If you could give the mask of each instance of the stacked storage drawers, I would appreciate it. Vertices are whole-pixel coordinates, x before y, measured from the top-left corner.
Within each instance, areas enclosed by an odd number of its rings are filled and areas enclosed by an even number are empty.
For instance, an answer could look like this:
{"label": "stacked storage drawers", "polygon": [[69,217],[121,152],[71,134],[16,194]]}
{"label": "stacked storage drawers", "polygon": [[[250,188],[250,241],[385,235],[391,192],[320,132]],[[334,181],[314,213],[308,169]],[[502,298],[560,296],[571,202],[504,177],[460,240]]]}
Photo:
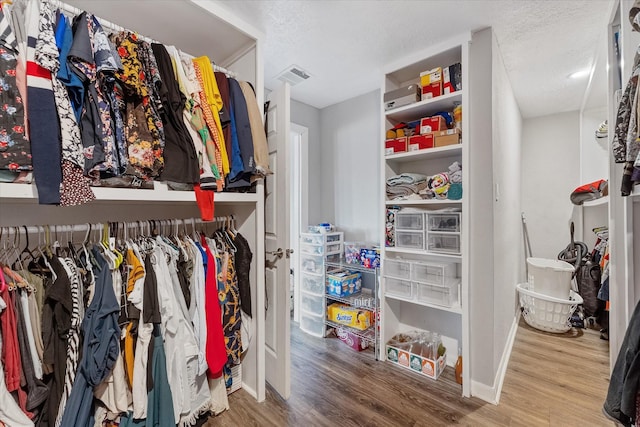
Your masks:
{"label": "stacked storage drawers", "polygon": [[460,238],[460,212],[425,212],[415,211],[407,212],[399,211],[395,217],[396,247],[400,248],[420,250],[436,253],[452,254],[457,255],[461,253]]}
{"label": "stacked storage drawers", "polygon": [[448,307],[458,306],[459,286],[460,280],[457,276],[456,263],[450,262],[437,262],[415,261],[387,258],[384,264],[384,272],[386,288],[385,295]]}
{"label": "stacked storage drawers", "polygon": [[301,294],[301,305],[300,328],[311,335],[323,337],[325,330],[324,320],[325,312],[324,299],[326,276],[325,260],[340,257],[343,250],[343,232],[328,232],[326,233],[302,233],[300,244],[300,262],[301,278],[300,282]]}

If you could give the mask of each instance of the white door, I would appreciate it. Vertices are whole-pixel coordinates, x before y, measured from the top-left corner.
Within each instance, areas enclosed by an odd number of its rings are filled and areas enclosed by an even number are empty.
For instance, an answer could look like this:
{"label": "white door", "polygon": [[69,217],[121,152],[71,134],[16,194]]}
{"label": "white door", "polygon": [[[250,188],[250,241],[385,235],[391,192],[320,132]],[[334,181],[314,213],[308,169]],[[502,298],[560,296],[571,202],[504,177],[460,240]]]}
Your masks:
{"label": "white door", "polygon": [[290,133],[290,118],[289,85],[286,83],[268,95],[269,105],[267,115],[267,134],[271,169],[273,173],[266,178],[265,216],[266,318],[265,325],[266,381],[286,400],[290,395],[290,299],[289,252],[290,181],[287,165],[289,157],[288,153]]}

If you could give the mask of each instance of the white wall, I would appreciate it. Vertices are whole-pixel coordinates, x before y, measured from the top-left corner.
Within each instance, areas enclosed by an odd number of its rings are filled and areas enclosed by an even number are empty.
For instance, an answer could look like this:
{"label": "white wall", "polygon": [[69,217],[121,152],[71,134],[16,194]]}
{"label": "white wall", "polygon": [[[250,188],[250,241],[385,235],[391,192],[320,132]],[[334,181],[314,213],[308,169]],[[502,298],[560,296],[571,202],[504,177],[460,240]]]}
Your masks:
{"label": "white wall", "polygon": [[320,110],[316,108],[291,99],[290,115],[291,113],[291,122],[308,128],[308,156],[309,160],[308,169],[308,183],[309,187],[308,202],[309,224],[316,224],[327,220],[323,217],[322,202],[322,181],[323,183],[322,169],[320,161],[322,150]]}
{"label": "white wall", "polygon": [[469,135],[469,160],[465,170],[469,171],[470,176],[468,193],[471,219],[470,223],[469,254],[469,323],[470,355],[471,394],[476,394],[474,383],[481,383],[486,389],[492,386],[495,373],[493,369],[493,355],[496,350],[493,344],[494,318],[494,254],[492,249],[494,244],[493,193],[492,112],[492,30],[488,29],[473,34],[469,57],[470,106],[467,113],[463,109],[463,114],[468,114],[470,126],[473,131]]}
{"label": "white wall", "polygon": [[[594,132],[607,116],[607,107],[584,110],[581,115],[580,138],[580,183],[584,184],[603,179],[608,179],[609,174],[608,143],[608,138],[596,138]],[[592,230],[596,227],[608,225],[608,208],[607,203],[595,206],[588,206],[574,209],[574,217],[577,229],[576,238],[585,243],[591,250],[597,239]]]}
{"label": "white wall", "polygon": [[595,132],[599,125],[607,118],[607,107],[600,108],[584,110],[581,116],[582,118],[580,126],[581,133],[580,140],[580,183],[587,183],[602,179],[607,179],[608,175],[608,138],[595,138]]}
{"label": "white wall", "polygon": [[521,113],[510,84],[497,41],[493,36],[493,92],[492,96],[493,110],[493,169],[495,190],[494,211],[494,347],[497,351],[493,354],[493,372],[498,371],[510,330],[519,307],[516,292],[516,285],[524,279],[524,258],[522,241],[521,212],[521,169],[520,171],[522,120]]}
{"label": "white wall", "polygon": [[569,198],[570,194],[580,183],[580,145],[579,134],[580,126],[579,113],[576,111],[528,119],[523,121],[522,148],[522,208],[526,215],[528,230],[531,242],[533,255],[538,257],[555,259],[560,251],[566,247],[570,240],[569,224],[574,208]]}
{"label": "white wall", "polygon": [[522,117],[509,82],[497,42],[490,28],[473,34],[469,58],[470,101],[469,114],[470,125],[473,131],[469,136],[469,171],[471,178],[469,185],[470,222],[470,271],[469,308],[470,314],[471,394],[492,402],[496,397],[504,366],[500,364],[508,350],[509,332],[518,311],[515,287],[523,278],[522,234],[520,225],[521,193]]}
{"label": "white wall", "polygon": [[378,243],[379,228],[382,221],[378,185],[380,170],[380,116],[380,94],[377,90],[325,108],[321,110],[321,131],[322,141],[320,162],[309,154],[310,163],[321,163],[320,179],[322,180],[322,211],[325,218],[335,224],[341,230],[345,230],[345,239]]}

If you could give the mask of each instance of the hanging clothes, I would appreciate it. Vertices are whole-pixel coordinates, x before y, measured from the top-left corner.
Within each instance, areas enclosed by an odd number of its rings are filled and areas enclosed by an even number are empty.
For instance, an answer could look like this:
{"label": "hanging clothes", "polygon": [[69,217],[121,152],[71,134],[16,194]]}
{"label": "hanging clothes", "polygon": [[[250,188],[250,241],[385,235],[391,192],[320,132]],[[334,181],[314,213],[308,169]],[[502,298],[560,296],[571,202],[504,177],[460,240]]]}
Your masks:
{"label": "hanging clothes", "polygon": [[[0,422],[12,427],[31,427],[34,425],[27,415],[23,412],[10,394],[5,383],[4,364],[3,366],[4,358],[0,362],[0,402],[3,402],[0,406]],[[5,299],[7,295],[3,292],[0,292],[0,319],[2,319],[2,314],[7,308]],[[4,332],[0,336],[0,354],[4,354],[3,341]]]}
{"label": "hanging clothes", "polygon": [[251,130],[252,139],[254,148],[254,154],[255,168],[257,176],[253,181],[273,173],[269,168],[269,152],[267,140],[261,114],[258,106],[253,87],[248,82],[240,82],[241,89],[245,97]]}
{"label": "hanging clothes", "polygon": [[627,426],[633,425],[636,413],[636,398],[640,388],[640,304],[637,304],[631,317],[615,364],[612,372],[606,398],[603,409],[608,416]]}
{"label": "hanging clothes", "polygon": [[180,91],[173,69],[172,60],[164,46],[153,42],[151,46],[158,65],[159,72],[163,84],[159,92],[163,106],[163,122],[165,133],[165,140],[164,153],[165,167],[160,177],[164,180],[191,184],[199,182],[199,173],[198,160],[191,136],[184,124],[182,112],[185,107],[186,98]]}
{"label": "hanging clothes", "polygon": [[83,328],[84,337],[83,350],[84,356],[81,360],[77,375],[62,420],[62,426],[87,425],[92,416],[93,388],[102,382],[109,375],[115,364],[119,353],[120,329],[117,320],[120,307],[113,291],[113,285],[110,270],[107,262],[97,248],[92,248],[92,254],[98,264],[94,297],[86,312]]}
{"label": "hanging clothes", "polygon": [[[43,66],[42,62],[37,58],[43,58],[38,50],[37,40],[41,37],[39,28],[41,16],[39,0],[19,0],[15,3],[26,3],[25,14],[25,25],[27,38],[31,41],[26,46],[27,74],[27,93],[28,103],[27,114],[29,122],[29,137],[33,159],[34,176],[40,204],[60,204],[60,186],[62,181],[60,135],[60,131],[54,97],[51,72]],[[45,44],[40,44],[41,50]]]}
{"label": "hanging clothes", "polygon": [[16,71],[18,59],[18,45],[10,23],[10,19],[5,15],[4,10],[0,9],[0,85],[2,89],[0,93],[0,103],[3,107],[0,111],[0,169],[5,169],[13,172],[22,171],[29,171],[33,169],[30,143],[25,134],[26,130],[24,124],[25,118],[23,101],[16,82]]}

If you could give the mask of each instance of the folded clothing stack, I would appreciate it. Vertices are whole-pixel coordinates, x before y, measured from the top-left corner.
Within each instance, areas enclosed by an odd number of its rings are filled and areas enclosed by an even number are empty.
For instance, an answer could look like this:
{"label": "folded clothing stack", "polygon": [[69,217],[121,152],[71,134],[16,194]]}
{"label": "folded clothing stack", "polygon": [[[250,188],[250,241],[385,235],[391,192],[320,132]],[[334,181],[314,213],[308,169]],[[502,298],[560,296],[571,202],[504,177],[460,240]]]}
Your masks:
{"label": "folded clothing stack", "polygon": [[459,162],[454,162],[449,166],[448,171],[431,176],[414,173],[403,173],[391,177],[386,180],[386,192],[388,200],[403,200],[444,199],[459,200],[462,196],[462,169]]}

